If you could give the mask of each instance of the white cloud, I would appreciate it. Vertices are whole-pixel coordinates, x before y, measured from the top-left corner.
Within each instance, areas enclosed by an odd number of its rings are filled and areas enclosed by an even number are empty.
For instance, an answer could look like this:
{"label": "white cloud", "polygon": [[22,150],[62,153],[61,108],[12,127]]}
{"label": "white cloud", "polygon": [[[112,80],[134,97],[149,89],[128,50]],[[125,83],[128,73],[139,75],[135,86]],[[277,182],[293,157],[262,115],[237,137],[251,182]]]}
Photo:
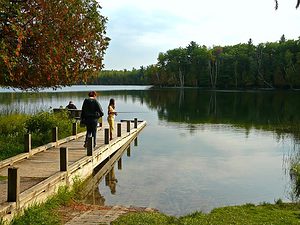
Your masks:
{"label": "white cloud", "polygon": [[[289,39],[296,39],[300,35],[298,31],[300,15],[299,9],[295,9],[296,1],[279,0],[279,9],[275,11],[275,4],[273,0],[266,1],[256,0],[249,1],[243,0],[229,0],[225,1],[217,0],[213,1],[201,0],[187,0],[183,1],[175,0],[166,0],[162,1],[154,0],[150,1],[132,0],[99,0],[102,7],[102,13],[109,18],[108,27],[108,36],[112,38],[111,45],[106,57],[105,62],[109,68],[127,68],[131,69],[133,66],[137,68],[142,65],[148,65],[155,62],[159,52],[178,47],[187,45],[191,40],[207,46],[218,45],[231,45],[239,43],[246,43],[251,37],[255,44],[263,42],[276,41],[284,34]],[[122,60],[113,60],[121,54],[125,54],[126,51],[126,62],[122,63]]]}

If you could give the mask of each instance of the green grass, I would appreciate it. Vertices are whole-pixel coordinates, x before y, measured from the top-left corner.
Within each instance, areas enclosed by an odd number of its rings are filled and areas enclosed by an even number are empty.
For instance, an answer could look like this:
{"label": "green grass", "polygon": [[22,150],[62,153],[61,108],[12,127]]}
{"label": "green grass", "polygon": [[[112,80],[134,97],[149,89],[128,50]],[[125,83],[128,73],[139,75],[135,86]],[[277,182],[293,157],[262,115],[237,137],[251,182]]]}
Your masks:
{"label": "green grass", "polygon": [[11,223],[11,225],[60,225],[61,221],[59,216],[55,209],[56,209],[61,205],[65,205],[70,201],[71,197],[72,196],[70,191],[65,187],[59,189],[58,194],[53,197],[46,202],[47,203],[40,204],[36,204],[30,207],[24,211],[24,214],[15,217]]}
{"label": "green grass", "polygon": [[165,215],[161,213],[155,212],[142,212],[140,213],[130,213],[120,217],[115,221],[111,224],[116,225],[175,225],[179,224],[179,220],[175,217]]}
{"label": "green grass", "polygon": [[1,176],[0,174],[0,181],[7,180],[7,176]]}
{"label": "green grass", "polygon": [[24,135],[26,132],[25,123],[29,116],[21,114],[16,114],[14,115],[0,116],[0,160],[2,160],[21,153],[24,151],[23,143],[24,139]]}
{"label": "green grass", "polygon": [[[65,186],[59,188],[58,193],[44,203],[38,204],[33,205],[25,210],[23,214],[16,216],[10,224],[11,225],[61,225],[62,221],[58,212],[59,207],[68,205],[72,200],[72,199],[76,199],[77,193],[80,189],[82,183],[80,179],[74,179],[72,189]],[[0,224],[1,225],[1,221]]]}
{"label": "green grass", "polygon": [[[217,208],[206,214],[199,212],[195,212],[191,214],[177,218],[178,217],[170,216],[157,212],[142,212],[130,213],[122,216],[112,223],[112,225],[228,225],[232,224],[237,225],[288,225],[300,224],[300,203],[284,203],[279,198],[275,204],[263,203],[261,205],[247,204],[239,206],[232,206]],[[14,218],[10,225],[61,225],[62,221],[58,212],[59,207],[67,205],[74,199],[77,199],[78,194],[82,189],[83,182],[78,179],[74,179],[74,184],[72,189],[65,187],[61,187],[56,195],[43,204],[37,204],[25,210],[23,215],[18,216]],[[2,223],[0,219],[0,225]]]}
{"label": "green grass", "polygon": [[114,221],[113,225],[178,225],[227,225],[231,224],[242,225],[265,225],[269,224],[276,225],[283,225],[287,224],[291,225],[296,224],[300,224],[300,204],[283,203],[279,200],[277,204],[264,204],[256,206],[252,204],[248,204],[240,206],[233,206],[214,209],[213,211],[208,214],[197,212],[178,218],[158,213],[131,213],[121,217]]}
{"label": "green grass", "polygon": [[[58,127],[59,140],[72,135],[72,124],[75,120],[70,118],[68,112],[61,111],[61,113],[41,112],[34,115],[17,114],[5,115],[0,115],[0,160],[2,160],[19,154],[24,152],[24,136],[27,132],[31,132],[32,144],[32,148],[34,148],[51,142],[52,134],[52,127]],[[78,132],[82,132],[86,128],[80,128],[78,125]]]}

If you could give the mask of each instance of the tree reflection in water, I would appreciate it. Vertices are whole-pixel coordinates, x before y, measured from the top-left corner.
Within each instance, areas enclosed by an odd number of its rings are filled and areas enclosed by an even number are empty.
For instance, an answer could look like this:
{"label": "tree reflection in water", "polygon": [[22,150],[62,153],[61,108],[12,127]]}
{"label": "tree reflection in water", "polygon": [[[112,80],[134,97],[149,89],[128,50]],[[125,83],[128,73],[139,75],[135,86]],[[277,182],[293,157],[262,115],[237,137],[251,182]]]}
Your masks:
{"label": "tree reflection in water", "polygon": [[[141,115],[150,123],[146,130],[157,139],[159,133],[162,140],[167,139],[167,134],[162,132],[169,131],[175,132],[180,129],[180,135],[186,135],[190,132],[192,139],[200,145],[202,142],[197,142],[196,137],[197,134],[203,134],[202,130],[210,131],[212,128],[219,131],[218,135],[226,141],[225,132],[236,137],[232,130],[238,130],[238,133],[244,133],[246,138],[257,131],[261,131],[275,137],[273,142],[280,143],[286,142],[286,148],[294,147],[288,154],[284,155],[284,169],[287,175],[285,178],[289,179],[290,172],[292,190],[299,194],[299,178],[297,165],[300,164],[299,142],[300,138],[300,116],[299,112],[300,104],[300,92],[294,91],[208,91],[198,89],[186,88],[187,89],[166,88],[164,89],[138,90],[132,91],[99,91],[101,104],[112,97],[118,99],[118,103],[124,111],[140,111],[142,109],[150,113]],[[40,106],[47,110],[50,106],[57,107],[64,105],[71,99],[79,106],[85,97],[87,92],[79,92],[62,93],[58,92],[52,93],[38,93],[32,94],[26,93],[0,94],[0,110],[7,109],[7,111],[20,107],[20,111],[27,106],[40,108]],[[156,148],[148,151],[148,157],[152,157],[156,159],[158,153],[176,157],[176,152],[168,151],[157,142]],[[265,154],[265,159],[260,158],[262,168],[267,168],[271,169],[264,160],[268,160],[269,155]],[[92,183],[95,190],[94,196],[99,195],[98,185],[99,180]],[[253,154],[253,150],[257,150],[261,146],[253,144],[252,149],[247,152],[247,156]],[[150,130],[155,126],[149,127],[158,121],[160,123],[156,128],[161,130]],[[187,149],[191,153],[196,153],[191,149],[193,143],[188,143]],[[179,136],[178,140],[171,140],[181,147],[180,143],[175,141],[186,141]],[[145,138],[147,142],[154,141],[149,135]],[[121,177],[119,177],[119,183],[115,182],[112,186],[119,186],[121,182]],[[173,187],[176,191],[181,190],[182,186]],[[252,191],[259,193],[261,191],[261,187]],[[186,174],[191,171],[185,170],[182,174]],[[110,169],[106,168],[105,173],[109,173]],[[134,117],[130,114],[126,114],[126,117]],[[104,202],[99,196],[98,202]],[[276,179],[271,185],[276,186]],[[183,171],[176,170],[179,175]],[[258,180],[258,182],[264,182],[264,179]],[[120,193],[117,187],[115,193]],[[130,156],[130,149],[126,152]],[[268,193],[268,186],[264,189]],[[152,143],[146,147],[151,148]],[[175,135],[169,138],[177,138]],[[278,181],[278,185],[284,182]],[[170,192],[165,192],[166,195],[170,194]],[[244,141],[238,139],[239,143]],[[279,162],[282,159],[279,155]],[[251,197],[256,196],[255,192]],[[264,140],[263,136],[259,140]],[[198,190],[194,187],[193,191]],[[172,129],[163,129],[167,127]],[[198,160],[203,158],[194,158]],[[251,166],[257,166],[252,163]],[[151,169],[155,170],[156,166]],[[297,199],[294,195],[293,199]],[[185,205],[181,207],[185,209]]]}
{"label": "tree reflection in water", "polygon": [[[99,184],[104,177],[105,181],[105,185],[109,188],[112,195],[116,194],[118,181],[116,177],[115,171],[116,161],[118,170],[122,170],[122,156],[127,149],[127,155],[129,158],[128,152],[130,152],[130,143],[121,148],[95,168],[94,175],[85,182],[84,188],[82,191],[82,197],[86,203],[92,204],[96,204],[101,206],[105,206],[105,198],[101,194],[101,190],[99,190]],[[137,140],[137,138],[134,139]]]}

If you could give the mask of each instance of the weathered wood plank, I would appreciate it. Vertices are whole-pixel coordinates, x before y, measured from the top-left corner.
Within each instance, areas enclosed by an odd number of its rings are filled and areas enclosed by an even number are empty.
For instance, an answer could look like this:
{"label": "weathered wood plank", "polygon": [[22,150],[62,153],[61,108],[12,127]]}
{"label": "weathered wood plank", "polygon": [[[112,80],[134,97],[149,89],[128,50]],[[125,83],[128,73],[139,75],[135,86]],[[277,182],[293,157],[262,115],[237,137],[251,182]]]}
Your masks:
{"label": "weathered wood plank", "polygon": [[[58,190],[59,186],[66,185],[72,185],[75,177],[79,177],[83,180],[92,175],[94,168],[123,146],[131,142],[146,125],[146,122],[140,122],[137,127],[127,132],[126,125],[126,121],[121,128],[121,137],[117,137],[115,133],[113,140],[109,142],[109,144],[104,145],[104,130],[108,127],[107,123],[103,128],[99,128],[97,134],[97,143],[98,147],[93,151],[93,156],[87,156],[86,150],[83,146],[85,136],[85,132],[67,138],[35,149],[32,149],[30,154],[25,153],[12,159],[8,159],[6,163],[3,163],[4,167],[0,168],[0,175],[7,176],[7,167],[12,164],[19,168],[20,182],[20,188],[21,192],[19,196],[19,200],[17,206],[13,204],[8,204],[4,202],[0,202],[0,214],[2,218],[10,220],[15,213],[21,211],[34,202],[42,202]],[[60,171],[59,150],[61,147],[68,148],[68,171]],[[24,177],[31,179],[33,183],[25,188]],[[0,187],[3,187],[3,184],[8,181],[0,181]],[[1,188],[0,194],[1,193],[7,188]]]}
{"label": "weathered wood plank", "polygon": [[13,164],[29,157],[38,153],[45,151],[54,147],[57,145],[61,145],[68,142],[75,140],[78,138],[85,136],[85,133],[87,132],[82,132],[80,133],[60,140],[59,139],[57,143],[55,142],[49,143],[45,145],[32,149],[31,150],[29,154],[29,152],[20,154],[16,156],[11,157],[7,159],[0,161],[0,169],[8,166],[12,166]]}

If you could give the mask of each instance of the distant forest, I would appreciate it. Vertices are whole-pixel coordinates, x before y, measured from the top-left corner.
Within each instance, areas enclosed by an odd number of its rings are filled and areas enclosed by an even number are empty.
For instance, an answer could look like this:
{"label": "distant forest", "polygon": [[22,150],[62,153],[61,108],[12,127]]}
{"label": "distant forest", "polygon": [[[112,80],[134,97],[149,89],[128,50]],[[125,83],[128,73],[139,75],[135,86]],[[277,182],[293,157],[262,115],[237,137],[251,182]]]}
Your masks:
{"label": "distant forest", "polygon": [[250,88],[273,88],[292,89],[300,87],[300,36],[298,40],[286,40],[283,34],[278,42],[270,42],[254,45],[251,39],[246,43],[229,46],[213,46],[211,49],[203,45],[201,46],[192,41],[186,48],[181,47],[170,50],[164,53],[159,53],[156,65],[142,66],[138,69],[126,70],[119,71],[113,70],[109,71],[105,70],[100,72],[100,74],[88,83],[105,85],[118,84],[153,85],[158,86],[181,87],[200,87],[213,89],[224,88],[233,88],[237,89]]}

